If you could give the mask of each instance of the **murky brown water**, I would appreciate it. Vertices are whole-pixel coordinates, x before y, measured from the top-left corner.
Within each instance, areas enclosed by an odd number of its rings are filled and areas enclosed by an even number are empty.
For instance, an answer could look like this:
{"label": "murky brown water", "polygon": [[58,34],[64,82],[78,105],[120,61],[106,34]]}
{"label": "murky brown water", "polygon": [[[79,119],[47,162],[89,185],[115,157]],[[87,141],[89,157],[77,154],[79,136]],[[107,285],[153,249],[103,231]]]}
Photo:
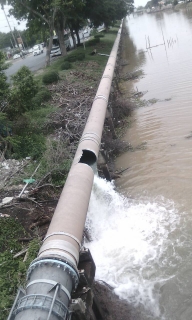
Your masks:
{"label": "murky brown water", "polygon": [[[125,91],[129,97],[131,90],[148,91],[141,99],[159,99],[157,103],[147,106],[138,108],[132,112],[132,122],[123,139],[130,142],[135,149],[140,143],[146,147],[142,149],[137,149],[133,152],[127,152],[118,158],[116,164],[117,168],[123,168],[130,167],[117,182],[119,191],[138,205],[157,203],[161,207],[173,206],[171,210],[175,215],[176,226],[171,230],[172,220],[167,219],[167,226],[162,232],[162,243],[157,247],[164,253],[148,265],[156,273],[152,275],[158,297],[159,314],[154,312],[152,316],[144,315],[142,319],[192,320],[192,11],[183,11],[175,12],[171,11],[132,17],[127,20],[129,33],[124,42],[124,58],[129,61],[129,65],[124,69],[125,73],[140,69],[144,71],[144,76],[138,80],[125,83]],[[150,45],[156,47],[146,50],[146,37],[150,39]],[[143,290],[145,290],[145,281],[151,278],[146,273],[143,277]],[[161,219],[158,223],[158,230],[161,229]],[[154,209],[157,216],[159,208]],[[162,45],[165,39],[166,46]]]}

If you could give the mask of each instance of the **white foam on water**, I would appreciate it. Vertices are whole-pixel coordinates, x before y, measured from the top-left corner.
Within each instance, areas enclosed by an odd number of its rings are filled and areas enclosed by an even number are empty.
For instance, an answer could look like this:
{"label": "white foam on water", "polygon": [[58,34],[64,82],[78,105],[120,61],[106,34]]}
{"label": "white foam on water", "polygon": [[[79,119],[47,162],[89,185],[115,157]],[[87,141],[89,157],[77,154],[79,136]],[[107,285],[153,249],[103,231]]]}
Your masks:
{"label": "white foam on water", "polygon": [[179,217],[172,203],[163,199],[155,202],[134,201],[126,198],[116,192],[113,184],[95,176],[94,184],[87,217],[86,226],[90,232],[92,241],[85,245],[90,249],[97,267],[96,276],[96,280],[103,280],[113,287],[116,294],[121,298],[125,299],[131,304],[135,306],[143,305],[155,317],[160,317],[159,296],[159,291],[161,286],[169,279],[175,276],[172,274],[166,275],[166,264],[169,263],[166,252],[170,247],[174,246],[174,241],[170,236],[174,231],[179,221]]}

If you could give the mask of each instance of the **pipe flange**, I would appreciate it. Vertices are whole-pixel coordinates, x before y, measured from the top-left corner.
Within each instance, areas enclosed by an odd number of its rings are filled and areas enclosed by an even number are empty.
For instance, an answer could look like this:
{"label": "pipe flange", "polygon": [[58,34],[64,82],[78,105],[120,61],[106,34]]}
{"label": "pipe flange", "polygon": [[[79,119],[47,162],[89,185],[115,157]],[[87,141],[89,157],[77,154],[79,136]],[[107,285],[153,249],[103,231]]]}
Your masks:
{"label": "pipe flange", "polygon": [[79,276],[78,271],[71,266],[67,261],[63,261],[58,259],[48,258],[44,258],[40,259],[37,259],[32,262],[28,269],[27,276],[27,281],[29,281],[31,275],[34,269],[38,267],[42,267],[48,265],[52,267],[54,267],[61,268],[64,272],[68,273],[71,277],[72,278],[73,290],[76,289],[77,286],[79,281]]}

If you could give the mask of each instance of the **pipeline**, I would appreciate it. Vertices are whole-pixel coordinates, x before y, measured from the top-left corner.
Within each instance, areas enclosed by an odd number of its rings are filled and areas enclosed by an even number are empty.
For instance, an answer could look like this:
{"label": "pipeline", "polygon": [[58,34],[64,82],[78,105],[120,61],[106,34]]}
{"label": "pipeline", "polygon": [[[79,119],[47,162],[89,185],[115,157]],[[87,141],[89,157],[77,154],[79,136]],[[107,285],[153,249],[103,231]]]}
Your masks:
{"label": "pipeline", "polygon": [[79,282],[79,273],[77,268],[83,233],[93,182],[101,140],[103,128],[116,61],[122,26],[119,30],[100,83],[82,136],[77,149],[71,168],[46,235],[37,257],[30,265],[27,274],[27,284],[25,290],[20,289],[18,293],[9,315],[8,320],[53,320],[70,319],[69,307],[71,300],[71,293],[76,290]]}

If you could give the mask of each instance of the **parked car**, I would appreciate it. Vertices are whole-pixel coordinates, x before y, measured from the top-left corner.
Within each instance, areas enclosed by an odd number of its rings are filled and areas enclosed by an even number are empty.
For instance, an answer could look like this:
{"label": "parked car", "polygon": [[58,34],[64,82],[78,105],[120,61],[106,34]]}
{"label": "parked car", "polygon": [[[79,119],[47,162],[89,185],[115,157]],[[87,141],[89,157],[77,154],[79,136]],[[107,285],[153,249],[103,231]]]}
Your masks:
{"label": "parked car", "polygon": [[25,55],[29,54],[28,53],[28,50],[22,50],[22,54]]}
{"label": "parked car", "polygon": [[20,54],[15,54],[13,57],[13,59],[15,59],[20,58]]}
{"label": "parked car", "polygon": [[[53,40],[50,56],[51,57],[57,56],[61,55],[60,43],[59,42],[58,36],[54,36],[53,39]],[[68,51],[71,49],[70,39],[69,41],[69,35],[67,34],[64,35],[64,40],[67,52]]]}
{"label": "parked car", "polygon": [[40,54],[43,53],[43,46],[40,44],[38,44],[34,46],[33,49],[33,55],[35,56]]}

